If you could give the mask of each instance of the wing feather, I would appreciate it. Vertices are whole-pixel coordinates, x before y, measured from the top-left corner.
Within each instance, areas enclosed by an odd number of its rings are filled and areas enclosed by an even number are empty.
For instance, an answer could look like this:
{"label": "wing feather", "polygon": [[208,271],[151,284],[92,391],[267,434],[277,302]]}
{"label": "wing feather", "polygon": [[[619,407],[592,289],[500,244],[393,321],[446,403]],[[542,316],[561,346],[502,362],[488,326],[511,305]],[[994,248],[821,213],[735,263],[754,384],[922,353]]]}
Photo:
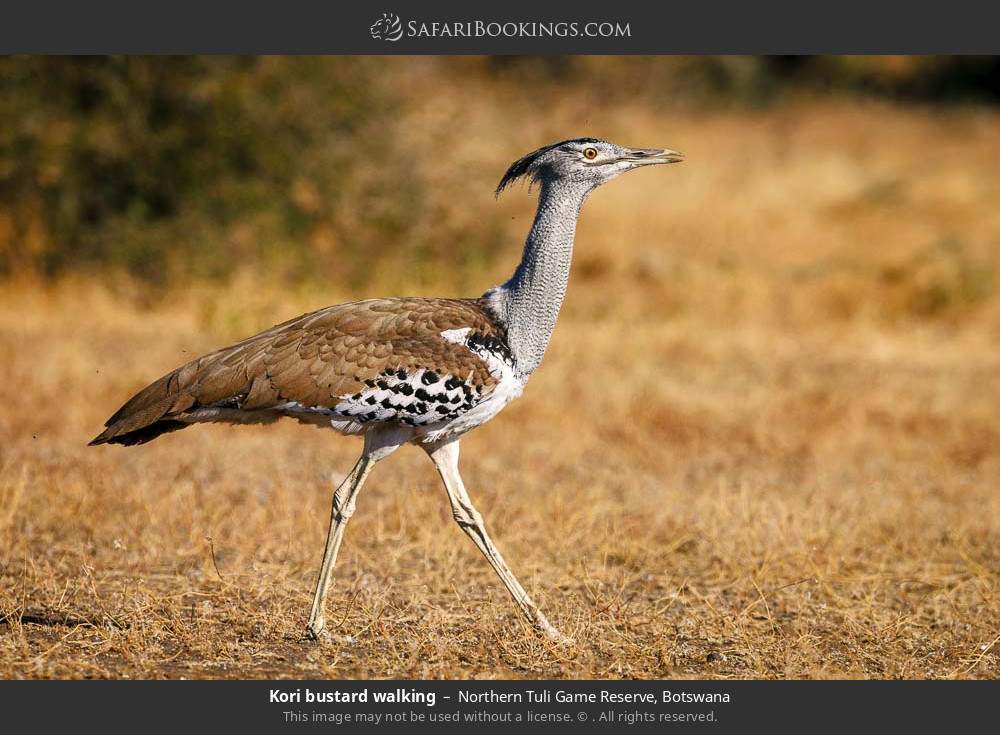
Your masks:
{"label": "wing feather", "polygon": [[106,423],[106,429],[90,443],[140,443],[181,425],[185,417],[200,407],[223,405],[247,411],[267,410],[294,403],[313,408],[333,409],[345,397],[363,390],[389,371],[433,371],[467,378],[482,391],[492,387],[494,378],[485,362],[466,348],[441,338],[441,331],[465,328],[488,337],[505,337],[482,300],[400,298],[355,302],[330,307],[292,319],[236,344],[191,361],[149,385],[126,402]]}

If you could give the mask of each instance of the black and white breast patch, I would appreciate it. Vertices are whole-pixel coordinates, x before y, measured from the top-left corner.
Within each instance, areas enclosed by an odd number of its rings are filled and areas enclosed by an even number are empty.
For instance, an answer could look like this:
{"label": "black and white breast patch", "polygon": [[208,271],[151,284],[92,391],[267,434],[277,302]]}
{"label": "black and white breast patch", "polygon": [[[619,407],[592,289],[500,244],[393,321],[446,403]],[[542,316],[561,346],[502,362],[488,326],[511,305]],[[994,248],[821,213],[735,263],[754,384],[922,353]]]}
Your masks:
{"label": "black and white breast patch", "polygon": [[291,415],[328,416],[341,431],[357,432],[371,422],[394,422],[415,427],[445,424],[467,415],[477,406],[488,403],[500,387],[508,382],[514,363],[511,351],[503,339],[474,333],[468,328],[443,331],[441,337],[450,342],[462,345],[482,358],[498,382],[497,386],[485,387],[471,383],[471,375],[463,377],[443,373],[431,368],[408,369],[401,367],[385,370],[376,377],[366,380],[363,388],[355,393],[341,396],[333,407],[308,407],[293,402],[281,407]]}
{"label": "black and white breast patch", "polygon": [[411,426],[419,426],[453,419],[472,408],[483,396],[482,389],[456,376],[441,374],[425,367],[411,372],[401,368],[394,370],[386,370],[376,378],[365,381],[365,388],[354,394],[342,397],[333,409],[334,413],[362,424],[374,421],[395,421]]}

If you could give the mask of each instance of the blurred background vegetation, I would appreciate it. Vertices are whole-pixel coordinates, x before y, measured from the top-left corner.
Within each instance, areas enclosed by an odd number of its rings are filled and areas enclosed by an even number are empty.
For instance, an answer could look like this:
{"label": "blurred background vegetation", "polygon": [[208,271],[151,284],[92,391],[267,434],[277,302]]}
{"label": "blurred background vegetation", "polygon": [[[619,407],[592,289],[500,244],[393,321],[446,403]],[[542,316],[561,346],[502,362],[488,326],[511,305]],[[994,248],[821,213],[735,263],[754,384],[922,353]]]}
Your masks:
{"label": "blurred background vegetation", "polygon": [[[499,252],[508,257],[518,246],[523,225],[510,226],[509,212],[472,201],[470,191],[489,193],[506,160],[541,142],[539,127],[527,121],[570,105],[580,127],[564,134],[603,133],[608,126],[593,124],[588,111],[638,104],[656,114],[757,113],[824,99],[879,100],[895,106],[936,110],[989,108],[1000,102],[1000,60],[981,57],[692,57],[308,58],[297,57],[71,58],[9,57],[0,59],[0,277],[49,279],[75,273],[140,283],[153,294],[185,280],[219,281],[247,272],[281,283],[318,284],[332,279],[357,289],[377,278],[402,287],[447,281],[449,286],[470,288]],[[870,196],[890,202],[899,190],[892,181],[873,181]],[[500,156],[469,150],[469,125],[477,126],[475,144],[493,148]],[[464,114],[462,129],[434,109]],[[931,293],[919,308],[933,309],[942,296]]]}

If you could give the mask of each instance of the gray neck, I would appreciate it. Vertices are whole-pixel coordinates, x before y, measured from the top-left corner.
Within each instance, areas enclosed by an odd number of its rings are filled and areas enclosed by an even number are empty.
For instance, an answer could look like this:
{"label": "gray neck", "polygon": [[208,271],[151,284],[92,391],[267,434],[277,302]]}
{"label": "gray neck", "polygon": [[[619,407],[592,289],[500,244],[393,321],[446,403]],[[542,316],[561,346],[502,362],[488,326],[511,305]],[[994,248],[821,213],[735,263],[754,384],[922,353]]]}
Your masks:
{"label": "gray neck", "polygon": [[580,209],[593,186],[577,182],[543,182],[539,196],[539,204],[533,224],[526,240],[522,259],[513,276],[505,283],[486,294],[497,314],[506,323],[509,345],[514,357],[517,371],[524,376],[530,375],[541,363],[555,325],[568,283],[576,225]]}

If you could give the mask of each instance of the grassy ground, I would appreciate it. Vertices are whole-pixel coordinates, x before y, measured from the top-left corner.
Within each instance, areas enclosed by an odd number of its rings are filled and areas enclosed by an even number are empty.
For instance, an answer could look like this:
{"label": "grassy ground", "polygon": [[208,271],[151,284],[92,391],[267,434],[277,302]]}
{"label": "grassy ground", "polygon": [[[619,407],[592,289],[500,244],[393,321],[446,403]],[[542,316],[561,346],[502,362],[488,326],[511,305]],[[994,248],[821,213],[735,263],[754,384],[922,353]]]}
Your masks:
{"label": "grassy ground", "polygon": [[[0,404],[0,675],[10,677],[996,677],[1000,674],[1000,313],[996,269],[1000,228],[1000,119],[992,112],[944,115],[841,103],[741,114],[678,113],[666,123],[647,109],[614,110],[587,128],[634,145],[669,145],[690,155],[685,165],[641,172],[597,192],[583,214],[570,295],[548,357],[520,401],[462,443],[465,481],[510,564],[553,622],[577,641],[556,649],[527,630],[486,563],[451,520],[444,493],[423,453],[408,448],[378,467],[363,492],[337,568],[328,618],[339,640],[314,645],[302,634],[328,516],[331,481],[350,469],[360,442],[291,423],[252,428],[194,427],[136,449],[83,446],[130,393],[190,356],[315,306],[382,290],[379,283],[350,293],[334,277],[328,294],[285,293],[245,277],[220,292],[192,286],[149,309],[94,282],[6,285],[0,292]],[[567,104],[536,129],[456,147],[453,154],[493,174],[531,142],[576,133],[579,110]],[[517,192],[498,204],[511,218],[509,243],[470,294],[502,278],[513,264],[532,204]],[[414,125],[477,129],[490,108],[451,109],[446,102],[414,110]],[[488,184],[465,195],[469,207],[491,208]],[[516,117],[525,103],[500,95],[492,103]],[[405,290],[441,292],[444,277]]]}

